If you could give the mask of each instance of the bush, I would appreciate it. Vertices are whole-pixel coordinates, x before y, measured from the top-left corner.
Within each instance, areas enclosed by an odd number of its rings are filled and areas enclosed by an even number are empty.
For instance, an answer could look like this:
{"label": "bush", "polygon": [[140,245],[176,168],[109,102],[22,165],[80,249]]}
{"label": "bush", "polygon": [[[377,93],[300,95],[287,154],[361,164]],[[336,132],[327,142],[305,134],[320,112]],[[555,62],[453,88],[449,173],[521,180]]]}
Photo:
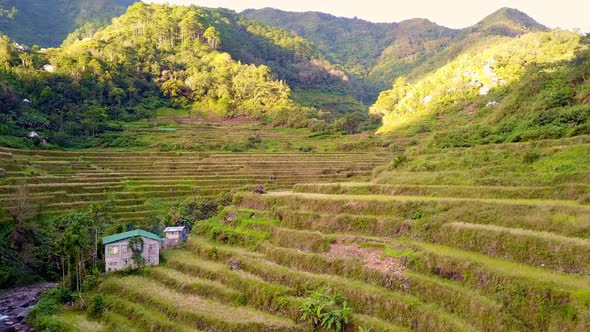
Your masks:
{"label": "bush", "polygon": [[209,197],[194,197],[188,198],[173,211],[171,216],[172,222],[176,225],[189,226],[187,227],[192,228],[195,222],[208,219],[214,216],[218,211],[218,207],[221,205],[225,205],[232,200],[226,195],[220,194],[216,199]]}
{"label": "bush", "polygon": [[92,303],[89,308],[89,316],[93,318],[100,318],[102,315],[105,309],[105,304],[102,295],[95,295],[92,299]]}
{"label": "bush", "polygon": [[315,148],[311,146],[301,146],[299,149],[299,151],[304,152],[311,152],[315,150]]}
{"label": "bush", "polygon": [[331,293],[322,287],[321,289],[312,292],[310,296],[306,298],[300,308],[300,312],[302,313],[302,320],[311,322],[314,328],[320,327],[325,330],[334,329],[334,331],[343,331],[347,324],[352,313],[352,309],[348,306],[347,301],[339,292]]}
{"label": "bush", "polygon": [[541,156],[539,152],[536,150],[532,149],[532,150],[527,151],[523,158],[523,162],[529,164],[531,164],[538,160]]}
{"label": "bush", "polygon": [[397,169],[399,167],[408,160],[408,157],[404,154],[396,154],[392,161],[390,162],[389,166],[389,170]]}
{"label": "bush", "polygon": [[59,322],[51,319],[51,316],[57,313],[64,303],[73,301],[71,292],[65,288],[58,287],[48,291],[42,295],[37,305],[31,311],[27,319],[36,330],[43,331],[69,331],[70,329]]}
{"label": "bush", "polygon": [[94,275],[87,275],[83,282],[83,290],[86,291],[90,291],[94,289],[96,289],[99,284],[99,282],[98,278]]}
{"label": "bush", "polygon": [[4,136],[0,136],[0,146],[9,148],[18,149],[30,149],[34,147],[34,146],[31,142],[24,138],[16,137]]}
{"label": "bush", "polygon": [[49,316],[44,316],[37,319],[34,324],[35,329],[39,331],[48,332],[69,332],[74,330],[72,328],[57,320],[56,320]]}

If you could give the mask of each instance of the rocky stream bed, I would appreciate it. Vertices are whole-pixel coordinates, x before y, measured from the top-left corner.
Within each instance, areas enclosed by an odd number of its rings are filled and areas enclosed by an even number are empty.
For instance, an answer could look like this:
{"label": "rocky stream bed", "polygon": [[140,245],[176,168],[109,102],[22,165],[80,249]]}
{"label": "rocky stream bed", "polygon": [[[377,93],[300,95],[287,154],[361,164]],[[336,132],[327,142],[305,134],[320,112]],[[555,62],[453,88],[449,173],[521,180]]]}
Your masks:
{"label": "rocky stream bed", "polygon": [[0,292],[0,332],[6,332],[13,331],[17,332],[30,331],[34,330],[26,324],[25,319],[28,316],[30,309],[36,305],[40,295],[44,291],[48,290],[56,286],[56,284],[50,283],[38,284],[1,291]]}

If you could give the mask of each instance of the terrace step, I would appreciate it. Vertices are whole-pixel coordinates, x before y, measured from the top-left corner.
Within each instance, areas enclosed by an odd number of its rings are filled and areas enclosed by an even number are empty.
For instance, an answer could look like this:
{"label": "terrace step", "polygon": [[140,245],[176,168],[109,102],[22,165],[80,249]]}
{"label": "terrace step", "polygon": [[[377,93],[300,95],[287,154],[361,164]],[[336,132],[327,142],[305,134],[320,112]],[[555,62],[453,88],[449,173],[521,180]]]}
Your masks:
{"label": "terrace step", "polygon": [[422,196],[468,198],[507,199],[545,199],[568,200],[575,200],[590,192],[590,185],[581,183],[568,185],[554,186],[521,187],[503,186],[469,186],[447,185],[388,185],[369,183],[325,183],[315,184],[311,183],[294,185],[293,191],[299,193],[344,194],[349,194],[411,196]]}
{"label": "terrace step", "polygon": [[245,296],[242,292],[226,286],[218,281],[198,278],[170,268],[158,267],[147,271],[147,276],[154,280],[162,283],[173,289],[177,289],[183,292],[209,298],[224,303],[231,303],[235,305],[245,304],[246,301]]}
{"label": "terrace step", "polygon": [[88,320],[84,312],[65,312],[54,316],[55,320],[61,324],[74,331],[78,331],[99,332],[104,331],[104,326],[99,322]]}
{"label": "terrace step", "polygon": [[509,260],[528,264],[539,267],[556,270],[561,272],[574,273],[590,276],[590,240],[586,239],[564,236],[547,232],[543,232],[492,225],[473,224],[460,222],[451,222],[443,225],[441,230],[436,239],[438,243],[456,248],[480,253]]}
{"label": "terrace step", "polygon": [[147,306],[165,314],[171,320],[179,319],[186,324],[208,328],[219,329],[225,331],[265,331],[298,330],[293,321],[256,310],[243,307],[231,306],[197,296],[177,292],[168,288],[162,284],[147,278],[139,277],[126,277],[106,280],[101,286],[104,291],[130,301]]}
{"label": "terrace step", "polygon": [[[248,304],[271,311],[279,310],[285,313],[292,318],[297,319],[300,317],[299,306],[301,299],[289,295],[297,293],[293,289],[275,284],[271,284],[264,281],[258,277],[242,270],[231,270],[227,264],[202,259],[194,255],[190,256],[181,251],[176,251],[167,253],[167,258],[169,263],[172,267],[186,276],[196,276],[216,281],[218,280],[229,288],[237,288],[242,289],[248,293],[246,300]],[[353,314],[352,321],[353,324],[376,331],[408,331],[410,330],[375,317],[358,314]],[[290,303],[285,307],[284,300],[288,298]],[[282,298],[283,304],[278,306],[278,300]]]}
{"label": "terrace step", "polygon": [[381,202],[396,201],[434,201],[471,203],[475,202],[480,203],[486,203],[506,205],[521,205],[544,206],[550,205],[557,206],[570,206],[579,207],[583,210],[588,210],[590,213],[590,207],[581,206],[577,201],[571,200],[561,200],[525,199],[483,198],[449,197],[415,196],[402,196],[380,195],[357,195],[349,194],[337,195],[310,193],[300,193],[289,191],[284,191],[280,192],[272,192],[267,195],[274,197],[295,197],[307,199],[319,199],[343,201],[344,200],[375,201]]}
{"label": "terrace step", "polygon": [[472,331],[473,328],[457,317],[432,304],[426,304],[413,297],[337,276],[305,272],[279,265],[267,260],[259,254],[252,254],[233,248],[217,244],[213,245],[199,240],[189,239],[189,250],[198,255],[203,259],[212,248],[216,248],[219,257],[228,262],[235,259],[241,262],[241,269],[249,273],[257,275],[265,281],[300,288],[311,287],[318,288],[325,286],[342,291],[349,298],[349,303],[358,313],[373,316],[386,321],[418,331],[446,330],[461,331]]}
{"label": "terrace step", "polygon": [[513,228],[519,228],[550,232],[570,237],[590,238],[590,206],[581,205],[576,201],[552,200],[521,200],[425,197],[415,196],[356,195],[339,195],[281,192],[271,192],[266,195],[244,194],[241,198],[241,206],[257,209],[284,206],[297,211],[309,211],[336,216],[342,214],[358,216],[381,216],[388,220],[402,221],[409,225],[419,225],[429,222],[441,224],[453,221],[477,224],[487,224]]}
{"label": "terrace step", "polygon": [[575,317],[587,317],[590,313],[590,305],[586,299],[590,292],[590,279],[586,277],[570,275],[528,265],[511,262],[476,253],[452,248],[446,246],[410,241],[407,245],[416,249],[420,254],[420,259],[412,260],[410,266],[412,270],[424,273],[431,273],[479,290],[483,293],[502,302],[506,310],[523,319],[527,324],[527,329],[534,330],[544,330],[557,325],[563,330],[588,330],[590,326],[588,321],[576,319]]}
{"label": "terrace step", "polygon": [[120,296],[108,295],[105,300],[114,310],[107,311],[103,315],[111,329],[117,331],[151,331],[196,332],[202,331],[193,326],[171,319],[163,313],[155,310],[151,310],[148,306],[126,300]]}

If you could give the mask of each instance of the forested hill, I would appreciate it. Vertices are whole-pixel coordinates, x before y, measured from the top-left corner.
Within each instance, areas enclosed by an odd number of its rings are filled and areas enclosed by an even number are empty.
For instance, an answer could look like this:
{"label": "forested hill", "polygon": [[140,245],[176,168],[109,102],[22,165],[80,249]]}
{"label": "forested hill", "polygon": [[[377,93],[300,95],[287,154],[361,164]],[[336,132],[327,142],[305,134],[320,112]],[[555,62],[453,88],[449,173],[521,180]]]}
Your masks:
{"label": "forested hill", "polygon": [[370,112],[384,116],[381,132],[404,132],[409,130],[415,133],[436,132],[432,145],[440,147],[462,147],[483,144],[532,141],[544,139],[553,139],[590,134],[590,59],[589,38],[573,32],[555,30],[544,32],[533,32],[514,38],[496,36],[472,45],[453,61],[417,80],[409,81],[402,77],[397,79],[392,89],[382,93]]}
{"label": "forested hill", "polygon": [[387,89],[398,76],[407,75],[418,77],[442,66],[452,60],[471,44],[489,36],[509,36],[514,37],[529,32],[547,30],[544,26],[538,23],[527,15],[515,9],[503,8],[485,18],[476,25],[460,30],[446,28],[424,19],[416,19],[395,23],[374,23],[356,19],[343,18],[315,12],[296,13],[267,8],[259,10],[248,10],[242,13],[246,17],[297,32],[301,36],[311,41],[328,60],[343,67],[350,75],[364,81],[368,86],[368,91],[374,92],[373,98],[381,90]]}
{"label": "forested hill", "polygon": [[290,85],[340,91],[348,89],[346,77],[317,54],[308,42],[285,31],[245,20],[231,11],[179,6],[153,5],[138,3],[130,7],[125,14],[113,20],[112,24],[81,40],[71,39],[61,47],[42,51],[35,49],[21,49],[6,37],[0,39],[0,103],[2,107],[0,133],[0,145],[16,147],[29,142],[22,139],[31,129],[50,137],[52,142],[63,147],[79,146],[78,142],[120,129],[120,121],[132,121],[151,116],[157,108],[168,106],[225,116],[245,116],[270,121],[277,125],[306,126],[309,118],[318,119],[317,111],[292,103]]}
{"label": "forested hill", "polygon": [[125,8],[135,1],[127,0],[0,0],[0,7],[12,15],[0,15],[0,32],[7,35],[18,43],[29,45],[39,45],[43,47],[52,47],[60,45],[67,36],[78,27],[89,23],[105,25],[112,18],[125,12]]}
{"label": "forested hill", "polygon": [[406,37],[410,34],[417,36],[422,36],[426,39],[438,39],[444,36],[453,36],[457,32],[437,25],[427,20],[419,19],[410,20],[399,23],[375,23],[355,18],[351,19],[318,12],[306,12],[302,13],[288,12],[270,8],[256,10],[246,10],[242,14],[249,18],[287,29],[293,31],[314,43],[323,54],[332,61],[341,64],[350,72],[361,75],[366,74],[368,69],[372,67],[385,49],[397,40]]}

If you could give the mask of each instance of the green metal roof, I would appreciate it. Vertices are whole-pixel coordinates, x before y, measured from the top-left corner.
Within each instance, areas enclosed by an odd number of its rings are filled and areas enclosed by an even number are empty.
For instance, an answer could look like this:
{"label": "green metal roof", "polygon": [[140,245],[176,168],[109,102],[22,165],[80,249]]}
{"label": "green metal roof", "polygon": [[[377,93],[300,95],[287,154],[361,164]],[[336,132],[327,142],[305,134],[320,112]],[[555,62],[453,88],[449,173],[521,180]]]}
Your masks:
{"label": "green metal roof", "polygon": [[122,233],[121,233],[108,236],[102,238],[102,242],[103,244],[107,244],[123,240],[128,238],[137,237],[144,237],[158,241],[159,241],[163,240],[157,235],[143,230],[135,230]]}

